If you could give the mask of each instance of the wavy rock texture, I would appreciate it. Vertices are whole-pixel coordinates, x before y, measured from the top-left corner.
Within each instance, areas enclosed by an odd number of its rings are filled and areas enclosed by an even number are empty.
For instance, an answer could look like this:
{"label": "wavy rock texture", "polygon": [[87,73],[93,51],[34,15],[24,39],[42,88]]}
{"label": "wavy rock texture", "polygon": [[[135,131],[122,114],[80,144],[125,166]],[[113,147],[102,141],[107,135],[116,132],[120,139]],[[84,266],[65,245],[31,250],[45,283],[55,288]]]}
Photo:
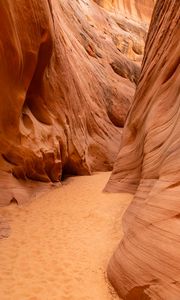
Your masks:
{"label": "wavy rock texture", "polygon": [[[51,182],[58,182],[64,174],[89,174],[93,171],[103,171],[111,169],[119,148],[122,130],[139,75],[140,66],[133,61],[141,61],[142,51],[147,27],[140,22],[114,18],[92,1],[26,0],[14,1],[8,0],[1,3],[0,17],[1,21],[0,36],[0,54],[1,58],[0,79],[1,94],[0,95],[0,188],[2,192],[0,196],[0,204],[8,204],[14,197],[19,203],[27,200],[33,192],[51,186]],[[127,36],[132,45],[136,44],[138,50],[129,54],[118,46],[118,36],[121,33],[125,40]],[[31,180],[44,182],[44,185],[36,184]],[[126,28],[124,29],[119,26],[121,20]]]}
{"label": "wavy rock texture", "polygon": [[106,191],[122,192],[130,192],[135,193],[135,197],[126,212],[123,219],[124,237],[111,259],[108,269],[109,278],[121,297],[130,300],[151,299],[176,300],[180,299],[180,198],[180,75],[180,45],[179,41],[180,31],[180,8],[179,1],[159,0],[156,5],[146,45],[142,71],[135,98],[126,123],[123,135],[122,147],[119,154],[111,177],[106,187]]}
{"label": "wavy rock texture", "polygon": [[119,32],[113,38],[115,44],[120,52],[124,54],[132,60],[137,62],[141,62],[143,57],[144,47],[144,43],[146,39],[146,35],[149,25],[155,0],[145,1],[140,1],[136,0],[134,1],[130,0],[126,1],[118,0],[112,1],[114,0],[93,0],[98,4],[104,8],[108,10],[111,17],[117,23],[119,27]]}
{"label": "wavy rock texture", "polygon": [[109,0],[93,0],[97,3],[103,7],[111,11],[116,10],[123,14],[124,16],[129,17],[132,19],[146,21],[144,22],[149,22],[149,21],[151,17],[152,10],[154,6],[156,0]]}

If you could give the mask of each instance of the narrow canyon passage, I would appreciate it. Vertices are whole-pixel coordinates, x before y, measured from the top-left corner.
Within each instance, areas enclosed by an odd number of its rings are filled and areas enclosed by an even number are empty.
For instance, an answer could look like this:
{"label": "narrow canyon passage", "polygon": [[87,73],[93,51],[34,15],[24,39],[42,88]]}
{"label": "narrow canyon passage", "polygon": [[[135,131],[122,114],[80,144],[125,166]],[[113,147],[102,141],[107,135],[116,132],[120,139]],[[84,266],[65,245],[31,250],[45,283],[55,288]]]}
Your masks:
{"label": "narrow canyon passage", "polygon": [[132,196],[128,194],[113,194],[101,193],[109,177],[110,173],[99,173],[92,176],[72,177],[64,181],[61,188],[55,189],[33,201],[29,204],[20,208],[15,204],[2,208],[1,213],[8,219],[12,229],[11,235],[8,239],[0,240],[1,247],[0,258],[0,300],[106,300],[119,299],[111,287],[106,278],[106,269],[108,261],[118,243],[122,234],[121,219],[124,211],[131,200]]}

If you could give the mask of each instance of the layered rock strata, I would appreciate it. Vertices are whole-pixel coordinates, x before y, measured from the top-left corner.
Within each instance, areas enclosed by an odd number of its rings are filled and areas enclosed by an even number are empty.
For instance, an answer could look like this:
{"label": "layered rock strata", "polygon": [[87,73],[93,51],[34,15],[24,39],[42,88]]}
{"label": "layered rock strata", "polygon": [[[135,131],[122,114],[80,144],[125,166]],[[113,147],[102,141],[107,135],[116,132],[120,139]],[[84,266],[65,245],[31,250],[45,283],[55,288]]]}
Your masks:
{"label": "layered rock strata", "polygon": [[[117,21],[109,14],[92,1],[27,0],[13,1],[8,0],[1,3],[0,54],[1,58],[0,79],[1,92],[0,97],[0,190],[0,204],[8,204],[14,197],[18,202],[22,202],[29,198],[36,186],[38,190],[44,185],[35,185],[33,181],[44,182],[45,186],[53,182],[58,182],[64,174],[89,174],[93,171],[105,171],[111,169],[116,156],[119,150],[122,130],[138,79],[140,66],[132,60],[141,61],[141,52],[135,60],[126,50],[119,49],[117,36],[121,30],[121,35],[127,36],[127,30],[120,28]],[[126,28],[130,28],[128,34],[128,39],[132,34],[132,40],[141,35],[138,33],[143,31],[144,37],[146,28],[138,22],[134,25],[126,19]]]}
{"label": "layered rock strata", "polygon": [[156,0],[108,0],[93,0],[97,3],[103,7],[111,11],[115,10],[127,17],[131,19],[144,21],[145,22],[149,22],[154,5]]}
{"label": "layered rock strata", "polygon": [[180,300],[180,234],[179,230],[180,222],[180,63],[180,45],[179,41],[180,31],[180,8],[179,1],[159,0],[156,4],[148,36],[140,79],[132,106],[124,129],[121,148],[111,177],[106,187],[106,191],[115,192],[128,192],[135,193],[134,199],[125,214],[123,219],[124,237],[111,259],[108,269],[108,276],[113,285],[123,299],[134,300],[146,299],[159,300]]}

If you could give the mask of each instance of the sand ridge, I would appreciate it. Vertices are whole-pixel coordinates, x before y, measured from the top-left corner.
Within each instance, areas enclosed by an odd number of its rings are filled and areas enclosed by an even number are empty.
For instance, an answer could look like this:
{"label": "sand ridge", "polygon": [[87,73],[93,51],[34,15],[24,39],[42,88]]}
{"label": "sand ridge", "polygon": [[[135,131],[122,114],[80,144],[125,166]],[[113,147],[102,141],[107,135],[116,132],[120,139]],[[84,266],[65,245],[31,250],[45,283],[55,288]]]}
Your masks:
{"label": "sand ridge", "polygon": [[106,267],[109,259],[118,243],[121,233],[121,217],[132,197],[130,194],[110,194],[102,193],[102,190],[109,177],[110,173],[99,173],[92,176],[74,177],[68,178],[61,187],[35,199],[28,205],[20,207],[15,204],[1,209],[1,215],[8,219],[12,228],[11,235],[8,239],[0,240],[0,300],[112,300],[119,299],[111,287],[106,278]]}

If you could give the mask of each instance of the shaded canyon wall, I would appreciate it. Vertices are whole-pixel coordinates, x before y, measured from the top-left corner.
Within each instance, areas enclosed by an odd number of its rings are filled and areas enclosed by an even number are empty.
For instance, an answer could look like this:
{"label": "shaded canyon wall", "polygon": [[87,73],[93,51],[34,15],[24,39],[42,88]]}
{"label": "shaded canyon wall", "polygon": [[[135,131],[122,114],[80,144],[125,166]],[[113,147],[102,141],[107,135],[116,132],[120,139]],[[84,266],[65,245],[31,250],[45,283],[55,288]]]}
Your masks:
{"label": "shaded canyon wall", "polygon": [[[16,1],[7,0],[1,3],[0,54],[1,59],[0,78],[0,187],[1,191],[0,204],[8,204],[13,197],[20,203],[28,199],[35,188],[50,187],[52,182],[58,182],[64,174],[89,174],[93,171],[102,171],[111,170],[120,145],[121,133],[138,80],[143,47],[146,34],[146,26],[140,22],[135,23],[130,20],[126,20],[126,27],[128,31],[121,28],[116,20],[93,1],[26,0]],[[132,43],[127,43],[126,50],[120,49],[118,36],[120,32],[124,39],[131,37]],[[133,53],[132,46],[135,41],[137,50]],[[44,182],[44,185],[38,185],[33,181]]]}

